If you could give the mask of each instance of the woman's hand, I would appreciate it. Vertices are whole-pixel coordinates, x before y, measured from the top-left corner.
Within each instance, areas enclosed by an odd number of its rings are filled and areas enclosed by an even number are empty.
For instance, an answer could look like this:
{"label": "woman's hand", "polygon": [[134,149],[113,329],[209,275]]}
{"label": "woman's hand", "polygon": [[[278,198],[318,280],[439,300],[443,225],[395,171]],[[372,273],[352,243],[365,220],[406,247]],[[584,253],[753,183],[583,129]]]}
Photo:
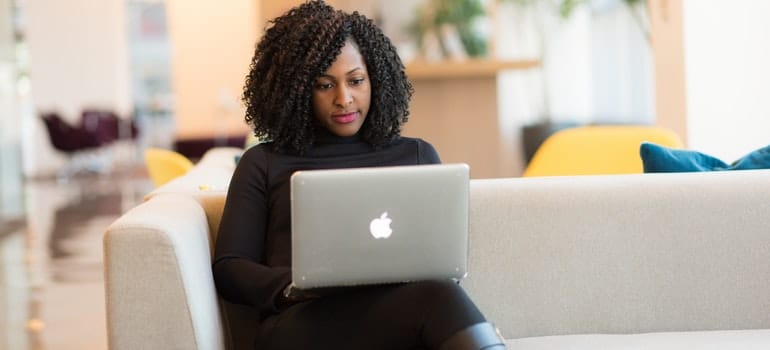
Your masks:
{"label": "woman's hand", "polygon": [[276,306],[281,310],[298,303],[315,299],[319,298],[321,296],[309,291],[293,288],[290,283],[278,296],[276,302]]}

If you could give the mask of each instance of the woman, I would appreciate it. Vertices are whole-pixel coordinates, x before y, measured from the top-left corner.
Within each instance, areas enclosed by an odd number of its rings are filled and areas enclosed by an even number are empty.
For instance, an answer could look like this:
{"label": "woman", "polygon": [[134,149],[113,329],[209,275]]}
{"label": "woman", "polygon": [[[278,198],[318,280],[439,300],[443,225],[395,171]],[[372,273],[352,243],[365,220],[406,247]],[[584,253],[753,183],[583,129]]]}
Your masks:
{"label": "woman", "polygon": [[499,336],[460,287],[451,281],[431,281],[362,287],[322,297],[298,293],[285,293],[291,281],[289,177],[297,170],[440,163],[436,150],[424,140],[400,137],[401,126],[406,122],[412,89],[396,51],[380,29],[364,16],[337,11],[320,1],[309,1],[275,19],[256,48],[244,90],[246,120],[259,138],[268,141],[248,149],[240,160],[231,181],[217,240],[213,269],[218,292],[229,301],[253,306],[261,317],[257,339],[257,349],[505,349]]}

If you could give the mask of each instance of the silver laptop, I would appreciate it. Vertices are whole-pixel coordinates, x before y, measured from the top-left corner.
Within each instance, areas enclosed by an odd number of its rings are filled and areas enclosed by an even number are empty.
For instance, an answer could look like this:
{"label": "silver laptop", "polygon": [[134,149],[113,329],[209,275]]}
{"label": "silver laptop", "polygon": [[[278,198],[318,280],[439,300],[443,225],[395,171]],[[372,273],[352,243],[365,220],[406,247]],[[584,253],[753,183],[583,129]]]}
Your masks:
{"label": "silver laptop", "polygon": [[367,168],[300,171],[291,176],[292,245],[293,287],[303,289],[389,283],[434,279],[462,279],[467,273],[469,168],[467,164],[441,164]]}

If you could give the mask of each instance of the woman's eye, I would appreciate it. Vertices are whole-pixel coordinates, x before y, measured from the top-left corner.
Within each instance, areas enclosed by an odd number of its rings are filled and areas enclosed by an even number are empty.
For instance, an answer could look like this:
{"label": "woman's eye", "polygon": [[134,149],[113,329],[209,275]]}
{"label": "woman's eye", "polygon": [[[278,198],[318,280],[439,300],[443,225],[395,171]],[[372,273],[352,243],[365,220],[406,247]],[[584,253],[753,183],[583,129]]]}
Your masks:
{"label": "woman's eye", "polygon": [[355,86],[358,85],[362,84],[364,81],[364,79],[362,78],[358,78],[350,81],[350,84]]}
{"label": "woman's eye", "polygon": [[334,86],[330,83],[320,83],[316,84],[316,89],[323,90],[327,90],[332,88]]}

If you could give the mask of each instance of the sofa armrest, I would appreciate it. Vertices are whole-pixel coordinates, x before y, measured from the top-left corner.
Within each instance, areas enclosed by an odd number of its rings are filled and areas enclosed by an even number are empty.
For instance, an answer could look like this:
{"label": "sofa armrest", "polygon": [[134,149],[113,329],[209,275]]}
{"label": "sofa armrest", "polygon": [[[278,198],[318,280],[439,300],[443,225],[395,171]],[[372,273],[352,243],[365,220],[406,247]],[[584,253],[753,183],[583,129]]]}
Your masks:
{"label": "sofa armrest", "polygon": [[206,213],[196,199],[190,196],[169,194],[154,197],[130,210],[109,226],[104,237],[105,285],[107,313],[108,340],[111,349],[225,349],[224,328],[211,271],[211,241]]}

